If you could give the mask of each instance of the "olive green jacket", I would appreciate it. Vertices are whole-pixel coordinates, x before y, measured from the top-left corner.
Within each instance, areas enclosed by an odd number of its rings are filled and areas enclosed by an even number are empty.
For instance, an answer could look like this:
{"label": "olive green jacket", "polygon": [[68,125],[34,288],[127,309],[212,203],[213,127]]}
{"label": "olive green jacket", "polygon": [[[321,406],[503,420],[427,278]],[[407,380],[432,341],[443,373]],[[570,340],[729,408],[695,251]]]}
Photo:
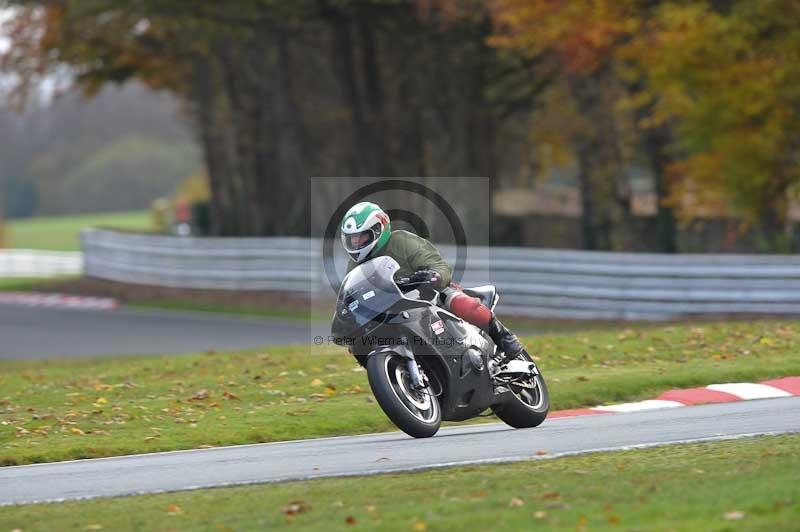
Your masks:
{"label": "olive green jacket", "polygon": [[[390,256],[398,262],[400,269],[395,273],[395,277],[408,277],[416,271],[421,270],[433,270],[439,274],[439,281],[433,286],[438,290],[442,290],[450,284],[452,271],[433,244],[427,240],[413,233],[403,230],[393,230],[386,244],[377,252],[373,251],[368,257],[370,259],[381,256]],[[347,272],[351,272],[357,265],[352,259],[348,261]]]}

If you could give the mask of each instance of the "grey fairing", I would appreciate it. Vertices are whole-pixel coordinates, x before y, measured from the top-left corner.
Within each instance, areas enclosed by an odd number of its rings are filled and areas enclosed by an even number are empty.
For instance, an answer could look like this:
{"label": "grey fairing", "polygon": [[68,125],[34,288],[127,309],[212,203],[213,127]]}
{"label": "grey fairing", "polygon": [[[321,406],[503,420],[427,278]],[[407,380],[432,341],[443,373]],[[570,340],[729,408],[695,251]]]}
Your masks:
{"label": "grey fairing", "polygon": [[408,359],[413,360],[415,359],[412,351],[407,345],[402,344],[387,346],[380,347],[368,353],[367,358],[380,353],[393,352]]}

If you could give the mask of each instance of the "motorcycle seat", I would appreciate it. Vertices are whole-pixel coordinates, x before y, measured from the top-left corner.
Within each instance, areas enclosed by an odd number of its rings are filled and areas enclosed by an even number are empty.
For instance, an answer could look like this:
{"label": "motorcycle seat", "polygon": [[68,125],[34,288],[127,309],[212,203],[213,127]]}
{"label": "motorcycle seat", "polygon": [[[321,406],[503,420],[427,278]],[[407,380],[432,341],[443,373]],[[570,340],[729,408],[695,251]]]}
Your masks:
{"label": "motorcycle seat", "polygon": [[497,301],[497,291],[495,285],[484,285],[476,287],[462,288],[463,292],[469,296],[478,298],[482,304],[492,309],[493,309]]}

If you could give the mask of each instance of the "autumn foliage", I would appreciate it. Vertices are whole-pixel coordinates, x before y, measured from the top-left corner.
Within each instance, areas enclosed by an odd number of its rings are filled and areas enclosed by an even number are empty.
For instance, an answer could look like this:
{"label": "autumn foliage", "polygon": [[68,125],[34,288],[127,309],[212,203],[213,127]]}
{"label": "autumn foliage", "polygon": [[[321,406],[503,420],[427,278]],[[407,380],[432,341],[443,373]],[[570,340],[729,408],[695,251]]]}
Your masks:
{"label": "autumn foliage", "polygon": [[634,175],[642,168],[652,179],[656,201],[657,249],[677,251],[676,223],[698,217],[736,217],[763,235],[764,249],[787,249],[792,207],[800,190],[800,119],[800,4],[792,0],[418,0],[411,2],[396,0],[247,0],[231,5],[209,1],[17,0],[7,30],[13,44],[2,56],[2,67],[16,75],[17,96],[30,94],[36,82],[66,66],[75,82],[90,93],[105,83],[136,78],[181,96],[196,128],[210,179],[213,231],[220,235],[303,234],[309,230],[306,209],[308,175],[403,176],[491,175],[502,186],[529,186],[554,168],[575,167],[580,191],[584,247],[595,249],[633,249],[638,233],[633,208]]}
{"label": "autumn foliage", "polygon": [[[648,151],[651,159],[661,159],[653,173],[664,180],[660,206],[676,208],[681,217],[735,215],[762,228],[771,248],[781,247],[790,201],[796,193],[800,167],[798,163],[798,76],[800,72],[800,4],[789,0],[701,2],[672,1],[598,0],[558,1],[497,0],[491,3],[499,31],[492,43],[528,54],[549,54],[565,78],[595,78],[598,71],[607,68],[617,84],[612,84],[611,104],[634,119],[631,129],[639,133],[640,139],[657,141]],[[606,130],[618,142],[624,142],[623,136]],[[602,94],[598,94],[592,105],[603,105]]]}

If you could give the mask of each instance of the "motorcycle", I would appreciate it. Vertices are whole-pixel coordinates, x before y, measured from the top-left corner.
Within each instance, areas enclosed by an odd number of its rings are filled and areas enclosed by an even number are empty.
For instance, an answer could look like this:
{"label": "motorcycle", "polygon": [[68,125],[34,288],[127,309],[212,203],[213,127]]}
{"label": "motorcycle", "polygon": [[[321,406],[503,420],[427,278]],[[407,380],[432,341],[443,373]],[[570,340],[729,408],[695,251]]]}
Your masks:
{"label": "motorcycle", "polygon": [[[339,290],[331,330],[333,342],[348,347],[359,363],[366,368],[370,387],[379,405],[393,423],[410,436],[418,438],[431,437],[438,431],[442,421],[464,421],[478,416],[488,409],[508,425],[517,428],[535,427],[543,422],[549,410],[549,395],[543,376],[534,361],[525,353],[509,362],[485,332],[439,306],[439,293],[427,282],[411,282],[409,278],[394,278],[400,266],[392,257],[377,257],[354,268],[344,279]],[[462,289],[493,310],[499,299],[494,285]]]}

